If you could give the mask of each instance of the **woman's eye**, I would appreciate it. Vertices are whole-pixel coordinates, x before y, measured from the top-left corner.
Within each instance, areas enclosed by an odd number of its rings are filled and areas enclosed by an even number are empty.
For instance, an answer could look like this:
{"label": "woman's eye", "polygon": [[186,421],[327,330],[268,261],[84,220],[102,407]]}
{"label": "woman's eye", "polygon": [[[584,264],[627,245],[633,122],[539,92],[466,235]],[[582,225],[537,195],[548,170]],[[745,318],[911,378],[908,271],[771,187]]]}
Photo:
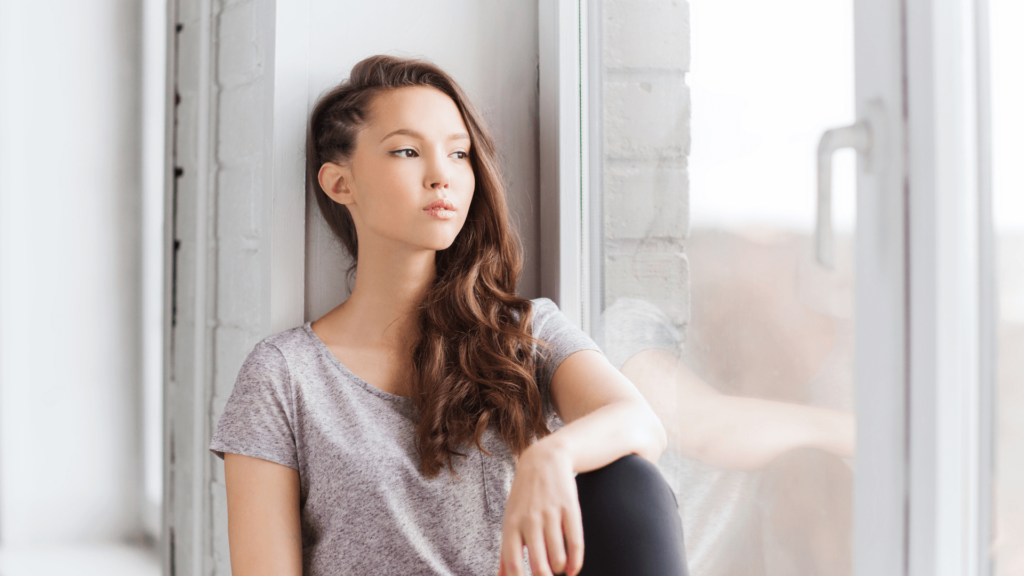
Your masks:
{"label": "woman's eye", "polygon": [[401,157],[412,158],[416,156],[415,150],[411,149],[399,149],[401,150],[392,151],[391,153]]}
{"label": "woman's eye", "polygon": [[455,155],[459,160],[468,158],[468,154],[464,151],[457,151],[452,154]]}

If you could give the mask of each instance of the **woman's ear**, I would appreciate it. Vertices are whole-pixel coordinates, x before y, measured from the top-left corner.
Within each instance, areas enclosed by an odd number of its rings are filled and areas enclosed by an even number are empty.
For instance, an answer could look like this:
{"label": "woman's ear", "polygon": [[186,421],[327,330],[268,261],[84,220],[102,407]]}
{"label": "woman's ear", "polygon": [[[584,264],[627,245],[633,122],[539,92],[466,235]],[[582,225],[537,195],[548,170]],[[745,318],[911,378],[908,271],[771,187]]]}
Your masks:
{"label": "woman's ear", "polygon": [[322,165],[318,174],[318,180],[321,187],[331,199],[340,204],[346,205],[353,204],[354,200],[350,184],[352,179],[351,172],[348,167],[337,164],[331,162],[327,162]]}

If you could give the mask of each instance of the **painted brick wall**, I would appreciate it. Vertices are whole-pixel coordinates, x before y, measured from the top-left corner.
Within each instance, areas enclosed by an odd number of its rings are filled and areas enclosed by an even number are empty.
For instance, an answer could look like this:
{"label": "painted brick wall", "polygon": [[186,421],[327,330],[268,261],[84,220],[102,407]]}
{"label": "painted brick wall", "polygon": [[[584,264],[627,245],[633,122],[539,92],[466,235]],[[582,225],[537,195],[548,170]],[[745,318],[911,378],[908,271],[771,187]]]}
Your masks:
{"label": "painted brick wall", "polygon": [[621,297],[641,298],[656,304],[681,328],[689,319],[689,270],[684,248],[689,226],[687,161],[690,147],[690,93],[685,81],[689,65],[689,4],[683,0],[603,0],[601,7],[602,33],[604,167],[603,171],[604,257],[605,307]]}
{"label": "painted brick wall", "polygon": [[[272,91],[270,68],[274,7],[273,0],[182,0],[177,3],[178,30],[176,88],[178,94],[175,163],[181,169],[175,185],[175,238],[180,242],[176,257],[174,351],[168,411],[175,449],[171,457],[169,517],[175,536],[175,569],[178,574],[230,575],[223,465],[205,448],[233,387],[239,369],[249,351],[265,335],[267,323],[264,272],[270,248],[265,205],[271,197],[265,169],[268,161],[265,147],[271,131],[268,96]],[[203,489],[195,493],[193,479],[203,477]],[[195,514],[201,516],[198,525],[192,521]]]}
{"label": "painted brick wall", "polygon": [[[216,201],[215,248],[217,263],[212,406],[209,425],[212,432],[232,390],[239,369],[247,354],[264,335],[267,311],[262,309],[264,284],[261,267],[268,261],[264,254],[270,250],[268,229],[264,226],[264,204],[273,198],[266,177],[265,165],[269,160],[263,149],[272,131],[268,109],[273,80],[268,70],[274,40],[270,36],[274,3],[269,0],[242,0],[235,2],[222,2],[217,6],[214,20],[217,97],[215,192]],[[210,482],[213,574],[231,575],[227,535],[227,510],[223,466],[214,461]]]}

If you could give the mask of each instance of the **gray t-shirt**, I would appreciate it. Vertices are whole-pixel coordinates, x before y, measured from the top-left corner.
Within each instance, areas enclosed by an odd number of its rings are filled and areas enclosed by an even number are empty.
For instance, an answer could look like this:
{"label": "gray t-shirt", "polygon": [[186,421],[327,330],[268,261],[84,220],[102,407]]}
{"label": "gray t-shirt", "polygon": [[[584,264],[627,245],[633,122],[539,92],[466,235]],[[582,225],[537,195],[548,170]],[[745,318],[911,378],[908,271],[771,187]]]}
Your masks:
{"label": "gray t-shirt", "polygon": [[[307,324],[262,339],[246,358],[211,441],[210,449],[222,459],[225,452],[247,455],[288,466],[299,471],[304,574],[313,576],[360,574],[445,575],[455,576],[497,573],[504,508],[515,471],[516,458],[491,426],[480,441],[494,457],[488,457],[471,444],[461,450],[467,457],[453,460],[459,478],[451,477],[446,466],[437,478],[424,478],[414,446],[413,406],[409,398],[384,392],[352,373],[333,355]],[[550,379],[558,365],[573,352],[584,349],[600,350],[588,336],[568,320],[550,299],[534,299],[532,333],[551,345],[547,362],[539,362],[536,377],[545,402],[546,416],[553,430],[562,424],[553,411],[549,393]]]}

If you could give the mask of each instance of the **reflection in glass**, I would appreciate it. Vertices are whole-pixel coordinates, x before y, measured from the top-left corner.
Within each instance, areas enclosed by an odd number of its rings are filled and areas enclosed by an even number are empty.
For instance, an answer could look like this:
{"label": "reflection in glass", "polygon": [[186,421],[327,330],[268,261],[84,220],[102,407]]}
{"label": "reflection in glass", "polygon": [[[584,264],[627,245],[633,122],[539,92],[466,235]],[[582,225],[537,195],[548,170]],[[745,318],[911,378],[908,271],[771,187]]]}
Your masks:
{"label": "reflection in glass", "polygon": [[[809,239],[788,233],[754,241],[721,231],[693,231],[687,244],[694,306],[685,344],[680,331],[657,306],[643,299],[620,298],[604,310],[594,334],[611,362],[636,384],[665,424],[670,444],[659,465],[679,498],[690,564],[708,574],[831,574],[848,572],[851,564],[852,461],[855,435],[851,393],[852,327],[848,311],[836,305],[838,297],[812,299],[814,294],[848,294],[848,265],[829,275],[811,263]],[[838,253],[849,254],[848,242]]]}
{"label": "reflection in glass", "polygon": [[589,7],[599,13],[598,115],[601,151],[592,155],[602,217],[592,234],[597,303],[592,334],[614,365],[635,383],[665,423],[670,444],[658,464],[678,497],[691,573],[705,576],[750,575],[850,574],[852,570],[852,492],[855,427],[853,412],[853,303],[854,155],[837,152],[833,174],[837,270],[825,271],[812,261],[816,145],[822,131],[853,122],[853,63],[852,0],[792,0],[785,6],[755,1],[635,3],[593,0]]}

